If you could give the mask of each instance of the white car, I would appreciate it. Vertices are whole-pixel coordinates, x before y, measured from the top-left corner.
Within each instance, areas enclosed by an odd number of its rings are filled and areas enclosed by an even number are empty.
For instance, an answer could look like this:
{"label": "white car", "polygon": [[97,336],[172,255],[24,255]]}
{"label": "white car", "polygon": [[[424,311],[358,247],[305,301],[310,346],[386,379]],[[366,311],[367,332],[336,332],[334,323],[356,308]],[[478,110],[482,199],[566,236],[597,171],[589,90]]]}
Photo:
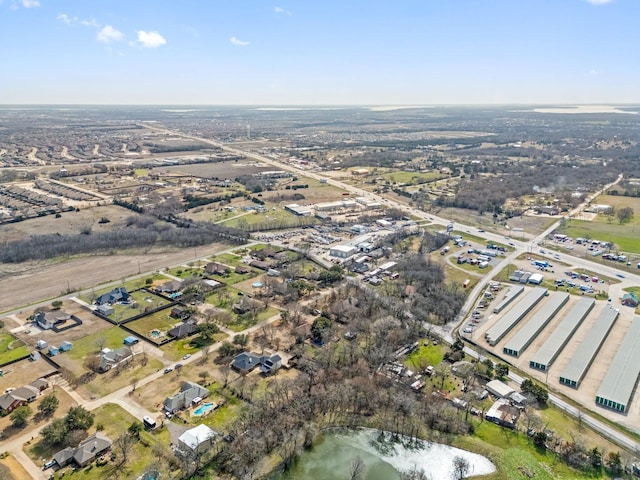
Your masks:
{"label": "white car", "polygon": [[186,360],[190,358],[191,356],[191,354],[186,354],[183,356],[183,360]]}
{"label": "white car", "polygon": [[465,327],[467,328],[464,328],[463,332],[466,333],[472,333],[473,329],[469,327]]}

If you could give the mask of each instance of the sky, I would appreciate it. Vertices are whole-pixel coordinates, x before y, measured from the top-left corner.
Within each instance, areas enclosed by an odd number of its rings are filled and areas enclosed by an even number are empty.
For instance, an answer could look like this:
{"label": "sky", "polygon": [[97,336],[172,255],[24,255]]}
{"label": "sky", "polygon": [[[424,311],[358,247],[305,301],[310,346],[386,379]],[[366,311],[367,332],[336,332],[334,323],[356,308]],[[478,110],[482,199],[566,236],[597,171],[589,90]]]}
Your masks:
{"label": "sky", "polygon": [[448,104],[607,104],[640,103],[640,0],[159,0],[0,0],[0,104],[142,104],[181,105],[425,105]]}

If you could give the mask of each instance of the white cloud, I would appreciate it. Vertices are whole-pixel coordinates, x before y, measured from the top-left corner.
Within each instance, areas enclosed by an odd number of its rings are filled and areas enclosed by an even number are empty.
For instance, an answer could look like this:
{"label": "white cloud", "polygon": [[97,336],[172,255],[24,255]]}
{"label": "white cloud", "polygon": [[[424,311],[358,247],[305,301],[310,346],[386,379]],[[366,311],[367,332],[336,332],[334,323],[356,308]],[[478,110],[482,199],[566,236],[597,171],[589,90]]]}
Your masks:
{"label": "white cloud", "polygon": [[236,46],[240,46],[244,47],[249,45],[251,43],[247,41],[243,41],[234,36],[230,38],[230,43]]}
{"label": "white cloud", "polygon": [[147,31],[138,31],[138,41],[143,47],[148,48],[156,48],[164,45],[168,42],[166,40],[159,32],[155,31],[145,32]]}
{"label": "white cloud", "polygon": [[607,4],[612,2],[614,0],[585,0],[589,3],[593,5],[602,5]]}
{"label": "white cloud", "polygon": [[279,6],[275,6],[274,9],[275,13],[277,14],[281,14],[289,16],[292,16],[292,12]]}
{"label": "white cloud", "polygon": [[108,43],[121,41],[124,37],[123,33],[117,30],[110,25],[107,25],[98,32],[97,36],[97,40],[102,43],[108,44]]}
{"label": "white cloud", "polygon": [[84,19],[80,21],[81,26],[82,25],[88,27],[100,28],[102,26],[94,19],[88,20]]}
{"label": "white cloud", "polygon": [[38,7],[41,5],[40,4],[39,0],[21,0],[21,5],[25,8],[29,8]]}
{"label": "white cloud", "polygon": [[77,17],[70,17],[66,14],[64,13],[60,13],[56,18],[56,19],[61,21],[67,25],[71,25],[73,22],[77,21]]}

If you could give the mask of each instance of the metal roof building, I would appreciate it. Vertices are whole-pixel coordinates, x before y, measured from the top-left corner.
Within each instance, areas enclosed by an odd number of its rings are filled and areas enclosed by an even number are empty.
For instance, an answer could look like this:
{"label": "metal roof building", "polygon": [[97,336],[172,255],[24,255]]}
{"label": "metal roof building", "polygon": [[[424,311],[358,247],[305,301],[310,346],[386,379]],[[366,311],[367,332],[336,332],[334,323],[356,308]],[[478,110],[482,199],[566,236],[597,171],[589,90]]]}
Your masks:
{"label": "metal roof building", "polygon": [[492,346],[496,345],[519,321],[523,319],[540,300],[544,297],[547,292],[545,288],[537,287],[533,289],[519,302],[501,318],[485,333],[485,337],[488,343]]}
{"label": "metal roof building", "polygon": [[494,313],[500,313],[507,306],[518,296],[524,291],[524,287],[518,286],[512,286],[506,294],[504,299],[494,308]]}
{"label": "metal roof building", "polygon": [[556,292],[542,305],[541,309],[526,322],[523,326],[507,343],[503,348],[504,353],[517,357],[524,351],[568,301],[570,296],[568,293],[560,292]]}
{"label": "metal roof building", "polygon": [[622,412],[626,412],[640,374],[640,316],[635,316],[629,329],[619,347],[610,367],[599,388],[596,397],[596,404]]}
{"label": "metal roof building", "polygon": [[591,298],[582,297],[564,317],[548,339],[534,355],[530,361],[530,367],[545,371],[550,367],[567,343],[595,305],[595,300]]}
{"label": "metal roof building", "polygon": [[565,368],[559,378],[560,383],[576,388],[578,388],[581,382],[602,345],[619,314],[619,311],[607,305],[586,336],[583,342],[575,353],[569,364]]}

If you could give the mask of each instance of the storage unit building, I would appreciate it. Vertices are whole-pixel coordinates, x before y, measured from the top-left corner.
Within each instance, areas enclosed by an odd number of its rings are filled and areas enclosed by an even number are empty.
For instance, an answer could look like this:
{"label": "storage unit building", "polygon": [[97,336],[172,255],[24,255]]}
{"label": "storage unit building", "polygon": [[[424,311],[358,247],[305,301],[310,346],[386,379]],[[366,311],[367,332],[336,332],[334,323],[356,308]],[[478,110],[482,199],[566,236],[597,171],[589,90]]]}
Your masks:
{"label": "storage unit building", "polygon": [[524,351],[568,301],[570,296],[568,293],[560,292],[556,292],[544,303],[540,310],[527,321],[523,326],[506,344],[503,348],[504,353],[517,357]]}
{"label": "storage unit building", "polygon": [[619,314],[618,310],[608,305],[601,313],[599,317],[588,333],[580,346],[569,363],[562,372],[559,379],[560,383],[570,386],[577,389],[615,322]]}
{"label": "storage unit building", "polygon": [[625,413],[628,407],[640,373],[640,316],[635,316],[624,338],[619,347],[610,367],[599,388],[596,397],[596,404]]}
{"label": "storage unit building", "polygon": [[500,313],[505,308],[518,296],[524,292],[524,287],[518,286],[511,286],[507,292],[504,299],[494,308],[494,313]]}
{"label": "storage unit building", "polygon": [[530,367],[544,371],[546,371],[551,365],[592,309],[595,304],[595,300],[591,298],[582,297],[564,317],[548,339],[534,355],[530,361]]}
{"label": "storage unit building", "polygon": [[495,346],[519,321],[523,319],[544,296],[548,291],[544,288],[536,287],[530,291],[527,295],[501,318],[484,334],[487,341],[491,346]]}

